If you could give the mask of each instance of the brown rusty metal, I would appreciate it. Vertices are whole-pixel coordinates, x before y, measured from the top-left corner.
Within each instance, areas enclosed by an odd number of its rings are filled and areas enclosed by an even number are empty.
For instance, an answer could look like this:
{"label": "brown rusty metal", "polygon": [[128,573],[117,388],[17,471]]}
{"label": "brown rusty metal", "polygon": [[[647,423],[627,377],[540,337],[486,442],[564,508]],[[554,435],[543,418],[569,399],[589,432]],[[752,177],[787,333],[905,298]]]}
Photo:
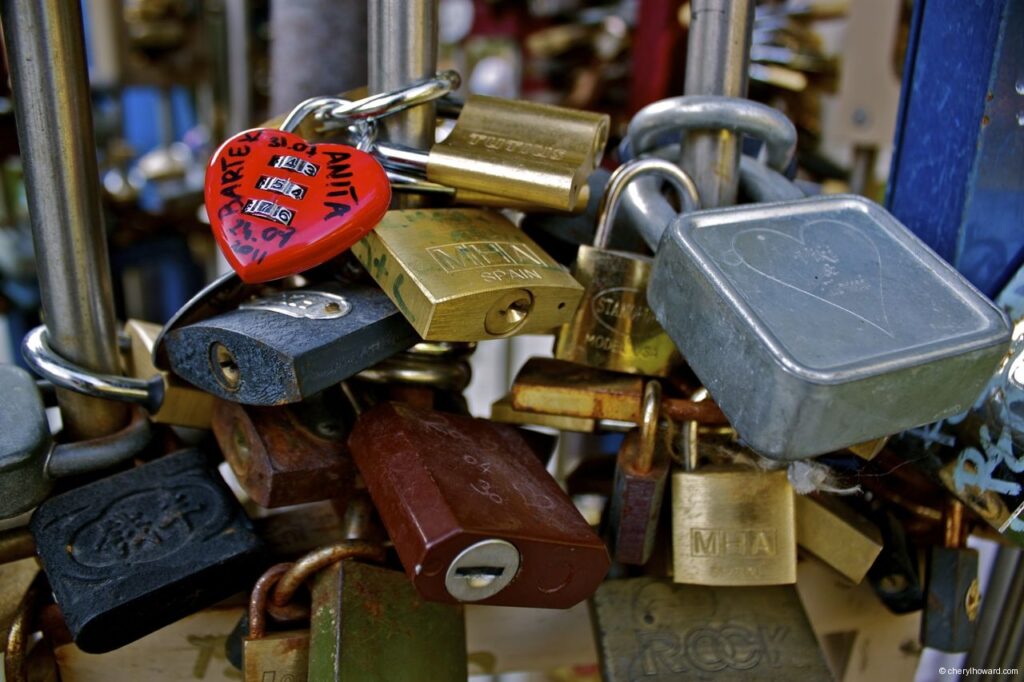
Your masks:
{"label": "brown rusty metal", "polygon": [[249,632],[248,639],[253,640],[263,638],[266,632],[266,609],[270,591],[288,569],[292,567],[293,563],[280,563],[272,566],[264,572],[256,582],[252,591],[249,603]]}
{"label": "brown rusty metal", "polygon": [[446,573],[461,552],[489,540],[513,544],[520,558],[519,566],[510,583],[492,595],[474,601],[481,604],[566,608],[591,595],[609,568],[608,551],[515,428],[469,417],[417,409],[397,403],[380,404],[359,417],[349,440],[353,456],[410,579],[426,600],[455,602],[446,585]]}
{"label": "brown rusty metal", "polygon": [[[512,406],[516,410],[581,418],[615,420],[640,423],[642,416],[643,377],[592,368],[565,361],[548,358],[532,358],[522,367],[513,384],[510,395]],[[709,400],[697,401],[674,397],[662,397],[662,414],[671,421],[694,421],[709,425],[727,424],[725,416],[714,402]]]}
{"label": "brown rusty metal", "polygon": [[256,407],[218,400],[214,407],[213,430],[224,456],[249,496],[261,506],[272,508],[340,497],[348,494],[354,481],[354,470],[339,420],[325,420],[320,428],[304,423],[297,417],[294,406],[272,407]]}
{"label": "brown rusty metal", "polygon": [[314,574],[324,568],[344,559],[359,558],[380,562],[384,559],[385,551],[382,545],[355,540],[341,542],[321,548],[309,553],[290,565],[288,570],[279,577],[270,598],[272,604],[283,606],[291,601],[299,587]]}

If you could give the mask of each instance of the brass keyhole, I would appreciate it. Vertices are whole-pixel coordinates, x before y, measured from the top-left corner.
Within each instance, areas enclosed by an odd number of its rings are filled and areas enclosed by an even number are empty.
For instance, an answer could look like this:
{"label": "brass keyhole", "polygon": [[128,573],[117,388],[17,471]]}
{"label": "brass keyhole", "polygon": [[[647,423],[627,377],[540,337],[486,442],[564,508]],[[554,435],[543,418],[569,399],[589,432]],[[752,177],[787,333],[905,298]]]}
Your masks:
{"label": "brass keyhole", "polygon": [[230,391],[234,391],[238,389],[241,379],[240,371],[236,361],[229,349],[218,342],[214,342],[210,349],[210,362],[212,371],[215,378],[224,388]]}
{"label": "brass keyhole", "polygon": [[526,290],[511,290],[497,300],[485,317],[485,329],[487,333],[496,336],[502,336],[510,334],[524,324],[532,310],[534,301],[532,294]]}

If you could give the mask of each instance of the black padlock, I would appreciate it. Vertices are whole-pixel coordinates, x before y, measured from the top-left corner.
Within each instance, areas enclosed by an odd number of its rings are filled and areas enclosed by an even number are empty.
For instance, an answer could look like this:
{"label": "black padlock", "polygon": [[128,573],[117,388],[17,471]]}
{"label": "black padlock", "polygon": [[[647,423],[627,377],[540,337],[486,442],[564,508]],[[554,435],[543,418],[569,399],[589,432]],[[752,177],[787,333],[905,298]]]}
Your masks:
{"label": "black padlock", "polygon": [[165,343],[171,369],[185,380],[227,401],[266,406],[298,402],[420,341],[417,334],[386,295],[374,284],[329,282],[304,288],[284,291],[243,302],[238,308],[168,331]]}
{"label": "black padlock", "polygon": [[243,510],[200,451],[184,450],[48,499],[34,513],[30,525],[40,559],[68,627],[78,647],[91,654],[114,650],[245,588],[263,568],[264,548]]}

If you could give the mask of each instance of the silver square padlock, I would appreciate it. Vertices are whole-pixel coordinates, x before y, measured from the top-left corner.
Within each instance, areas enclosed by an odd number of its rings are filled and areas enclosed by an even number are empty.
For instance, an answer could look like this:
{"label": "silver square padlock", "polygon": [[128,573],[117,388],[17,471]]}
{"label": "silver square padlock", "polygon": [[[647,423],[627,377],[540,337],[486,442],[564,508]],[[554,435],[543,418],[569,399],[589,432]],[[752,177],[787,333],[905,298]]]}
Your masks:
{"label": "silver square padlock", "polygon": [[931,422],[966,410],[977,399],[1008,347],[1011,333],[1007,316],[882,207],[860,196],[836,195],[776,203],[748,205],[690,213],[673,222],[661,240],[647,295],[653,312],[745,442],[754,450],[773,459],[792,460],[813,456]]}

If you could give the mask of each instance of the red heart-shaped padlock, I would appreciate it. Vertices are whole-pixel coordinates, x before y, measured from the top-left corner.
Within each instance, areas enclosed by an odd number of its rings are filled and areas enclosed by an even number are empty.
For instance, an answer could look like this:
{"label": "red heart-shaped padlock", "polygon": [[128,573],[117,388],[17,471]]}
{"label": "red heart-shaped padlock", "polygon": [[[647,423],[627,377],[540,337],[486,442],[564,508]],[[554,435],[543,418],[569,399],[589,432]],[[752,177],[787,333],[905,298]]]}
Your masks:
{"label": "red heart-shaped padlock", "polygon": [[284,277],[316,267],[346,250],[375,227],[387,211],[392,191],[385,171],[371,155],[343,144],[311,144],[295,134],[273,129],[256,129],[239,133],[224,143],[212,157],[205,179],[205,203],[213,233],[230,265],[246,283],[258,283]]}

